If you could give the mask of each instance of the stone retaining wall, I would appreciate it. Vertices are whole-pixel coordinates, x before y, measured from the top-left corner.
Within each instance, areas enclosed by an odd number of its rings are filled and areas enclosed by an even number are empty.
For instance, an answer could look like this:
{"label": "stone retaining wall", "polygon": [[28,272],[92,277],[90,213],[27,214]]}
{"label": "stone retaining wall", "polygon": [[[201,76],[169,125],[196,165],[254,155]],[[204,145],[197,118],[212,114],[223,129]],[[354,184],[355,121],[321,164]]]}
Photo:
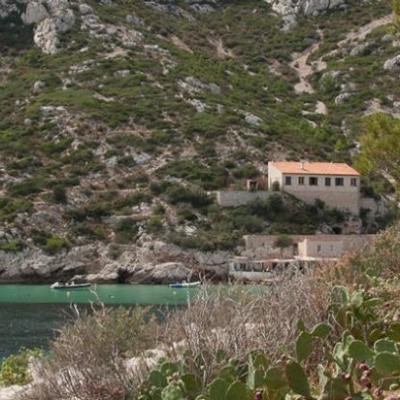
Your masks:
{"label": "stone retaining wall", "polygon": [[223,207],[235,207],[247,204],[257,199],[265,200],[271,196],[274,192],[266,191],[256,191],[252,192],[248,191],[217,191],[213,193],[216,198],[218,204]]}

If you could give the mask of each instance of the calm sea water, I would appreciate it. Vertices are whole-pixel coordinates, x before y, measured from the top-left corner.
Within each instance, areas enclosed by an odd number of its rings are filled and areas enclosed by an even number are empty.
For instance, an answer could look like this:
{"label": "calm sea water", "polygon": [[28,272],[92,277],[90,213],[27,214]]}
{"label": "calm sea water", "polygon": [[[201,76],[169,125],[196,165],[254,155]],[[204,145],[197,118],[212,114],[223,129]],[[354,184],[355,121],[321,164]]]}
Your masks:
{"label": "calm sea water", "polygon": [[0,285],[0,360],[6,356],[16,352],[22,347],[41,347],[45,348],[48,342],[54,335],[54,330],[73,320],[72,304],[78,304],[80,308],[85,308],[88,304],[100,302],[107,305],[133,305],[176,306],[186,304],[189,298],[193,298],[196,294],[198,289],[172,289],[167,286],[139,285],[100,285],[94,286],[89,289],[80,289],[68,291],[51,289],[48,285]]}

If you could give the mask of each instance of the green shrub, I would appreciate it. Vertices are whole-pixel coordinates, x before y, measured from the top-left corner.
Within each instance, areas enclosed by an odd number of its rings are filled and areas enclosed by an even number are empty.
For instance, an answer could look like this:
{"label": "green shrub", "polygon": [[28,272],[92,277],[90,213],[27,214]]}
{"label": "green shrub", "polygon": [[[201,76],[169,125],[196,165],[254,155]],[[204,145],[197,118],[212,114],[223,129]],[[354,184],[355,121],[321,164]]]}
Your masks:
{"label": "green shrub", "polygon": [[111,205],[110,203],[110,208],[119,211],[133,207],[142,203],[146,203],[151,202],[152,198],[152,196],[142,191],[137,192],[124,197],[119,197],[111,202],[113,203]]}
{"label": "green shrub", "polygon": [[198,219],[196,215],[190,208],[184,207],[177,210],[177,214],[178,222],[182,223],[186,221],[191,222],[193,222],[197,220]]}
{"label": "green shrub", "polygon": [[45,245],[43,246],[43,250],[47,253],[51,255],[54,255],[63,250],[69,249],[71,246],[70,242],[66,239],[61,237],[55,236],[50,236],[46,241]]}
{"label": "green shrub", "polygon": [[212,199],[204,192],[198,189],[193,189],[176,184],[169,186],[165,193],[168,202],[172,204],[187,203],[191,204],[193,207],[197,208],[204,207],[212,203]]}
{"label": "green shrub", "polygon": [[258,233],[262,232],[264,228],[264,221],[260,218],[256,216],[248,215],[237,215],[234,219],[234,224],[235,228],[240,230],[244,233],[252,233],[250,234]]}
{"label": "green shrub", "polygon": [[137,223],[134,219],[130,218],[124,218],[120,220],[119,220],[114,229],[114,230],[116,234],[116,241],[119,242],[124,243],[131,242],[135,240],[137,236],[139,228]]}
{"label": "green shrub", "polygon": [[34,178],[32,179],[27,179],[22,182],[11,184],[8,188],[8,193],[12,196],[26,196],[38,193],[42,191],[46,183],[43,179],[39,178]]}
{"label": "green shrub", "polygon": [[108,203],[99,201],[92,201],[83,208],[75,208],[67,210],[67,215],[73,220],[81,222],[85,220],[90,218],[95,220],[99,220],[103,217],[110,215],[112,209]]}
{"label": "green shrub", "polygon": [[10,240],[12,241],[1,243],[0,244],[0,249],[1,251],[10,252],[17,252],[21,251],[24,247],[24,243],[20,240]]}
{"label": "green shrub", "polygon": [[0,220],[12,221],[19,213],[28,212],[32,209],[32,203],[24,199],[20,198],[12,199],[8,197],[0,197]]}
{"label": "green shrub", "polygon": [[64,186],[60,184],[53,187],[53,199],[56,203],[60,203],[64,204],[67,203],[67,196],[65,186]]}
{"label": "green shrub", "polygon": [[200,186],[206,190],[215,190],[226,186],[228,178],[226,170],[222,167],[213,163],[209,165],[205,165],[201,163],[187,160],[177,160],[169,163],[161,169],[159,171],[160,174],[184,179],[192,183]]}
{"label": "green shrub", "polygon": [[195,114],[186,128],[186,134],[191,136],[195,134],[206,137],[211,138],[223,135],[225,132],[225,128],[224,123],[220,115],[205,112]]}
{"label": "green shrub", "polygon": [[163,227],[162,221],[159,215],[153,215],[147,222],[147,229],[149,233],[159,233],[162,231]]}
{"label": "green shrub", "polygon": [[234,168],[232,172],[234,177],[240,179],[245,178],[249,179],[250,178],[254,178],[260,175],[260,171],[252,164],[245,164],[245,165],[235,168]]}
{"label": "green shrub", "polygon": [[85,236],[89,238],[100,240],[105,240],[107,237],[107,232],[104,227],[100,224],[93,223],[87,222],[83,222],[75,225],[72,229],[73,236],[74,235],[81,236]]}
{"label": "green shrub", "polygon": [[41,357],[42,353],[40,349],[21,349],[16,355],[11,355],[2,361],[0,365],[0,386],[25,385],[29,383],[32,379],[28,369],[29,365],[29,362],[32,357],[36,358]]}

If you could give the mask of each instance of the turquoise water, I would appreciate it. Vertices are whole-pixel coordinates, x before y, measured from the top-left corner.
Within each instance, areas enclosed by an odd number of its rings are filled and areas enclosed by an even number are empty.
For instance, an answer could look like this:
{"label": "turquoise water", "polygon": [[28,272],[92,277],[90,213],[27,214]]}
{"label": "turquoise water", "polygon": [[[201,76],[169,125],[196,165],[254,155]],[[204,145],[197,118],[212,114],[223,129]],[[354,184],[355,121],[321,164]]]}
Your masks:
{"label": "turquoise water", "polygon": [[152,305],[156,307],[167,306],[177,306],[186,304],[189,298],[194,298],[199,289],[172,289],[167,286],[139,285],[94,285],[90,289],[60,290],[51,289],[48,285],[0,285],[0,360],[7,355],[15,353],[22,347],[39,347],[46,348],[49,340],[54,337],[54,330],[73,320],[72,304],[79,304],[80,309],[87,308],[90,303],[102,302],[107,305]]}
{"label": "turquoise water", "polygon": [[172,289],[164,285],[120,285],[112,284],[110,285],[94,285],[89,288],[76,289],[70,290],[51,289],[49,285],[0,285],[0,304],[88,304],[94,302],[100,302],[109,305],[118,304],[163,305],[176,305],[185,304],[189,298],[196,294],[198,289]]}

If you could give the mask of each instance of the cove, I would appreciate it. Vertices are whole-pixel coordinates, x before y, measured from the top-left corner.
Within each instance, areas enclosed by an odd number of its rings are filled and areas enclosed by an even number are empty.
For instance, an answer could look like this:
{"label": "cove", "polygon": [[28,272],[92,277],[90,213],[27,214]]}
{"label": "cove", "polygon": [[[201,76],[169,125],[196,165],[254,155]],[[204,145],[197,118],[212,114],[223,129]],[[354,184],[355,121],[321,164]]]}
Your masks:
{"label": "cove", "polygon": [[58,290],[52,289],[47,285],[0,285],[0,304],[79,304],[102,303],[106,305],[128,304],[135,305],[179,305],[184,304],[197,293],[197,289],[173,289],[165,285],[131,285],[105,284],[103,285],[93,285],[89,288],[66,290]]}
{"label": "cove", "polygon": [[172,289],[164,285],[122,285],[93,285],[90,289],[58,290],[51,289],[48,285],[0,285],[0,359],[17,352],[22,347],[30,348],[37,347],[46,348],[56,329],[73,320],[72,304],[78,304],[80,310],[88,308],[90,304],[101,303],[111,306],[123,305],[128,306],[150,305],[155,307],[178,306],[187,304],[188,300],[195,297],[199,289]]}

